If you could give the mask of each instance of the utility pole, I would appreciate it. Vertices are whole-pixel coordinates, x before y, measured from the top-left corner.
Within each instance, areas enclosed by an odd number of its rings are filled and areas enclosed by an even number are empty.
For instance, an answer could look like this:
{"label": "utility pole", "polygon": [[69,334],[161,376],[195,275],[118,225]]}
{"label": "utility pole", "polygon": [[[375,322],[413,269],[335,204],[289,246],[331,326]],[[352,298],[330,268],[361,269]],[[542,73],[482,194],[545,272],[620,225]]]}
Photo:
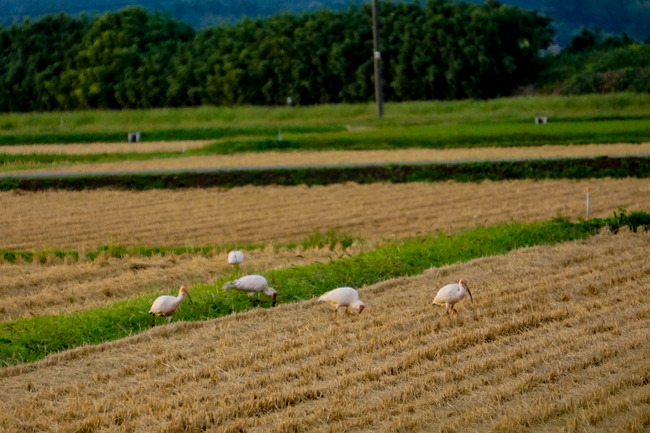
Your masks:
{"label": "utility pole", "polygon": [[380,119],[383,115],[383,98],[382,85],[381,54],[379,44],[379,28],[378,19],[379,15],[378,8],[378,0],[372,0],[373,37],[373,47],[374,69],[375,92],[375,96],[377,107],[377,114]]}

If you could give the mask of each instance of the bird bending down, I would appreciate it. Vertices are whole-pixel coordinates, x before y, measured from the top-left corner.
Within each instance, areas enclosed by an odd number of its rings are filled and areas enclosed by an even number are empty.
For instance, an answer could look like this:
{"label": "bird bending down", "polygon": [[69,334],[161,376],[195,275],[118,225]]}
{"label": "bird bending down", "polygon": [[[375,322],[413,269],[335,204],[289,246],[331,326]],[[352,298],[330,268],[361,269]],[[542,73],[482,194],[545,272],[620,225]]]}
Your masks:
{"label": "bird bending down", "polygon": [[244,259],[244,255],[242,251],[237,250],[233,250],[228,253],[228,263],[232,265],[236,270],[239,270],[239,266],[241,262],[242,263]]}
{"label": "bird bending down", "polygon": [[193,302],[186,287],[182,285],[179,290],[178,296],[174,297],[175,296],[164,295],[157,298],[153,303],[149,311],[152,316],[151,328],[155,326],[155,316],[161,316],[168,317],[168,323],[170,323],[173,315],[181,303],[185,296],[187,296],[193,305]]}
{"label": "bird bending down", "polygon": [[267,279],[260,275],[247,275],[232,281],[228,282],[223,285],[223,290],[232,289],[246,293],[251,300],[253,300],[253,296],[257,293],[263,293],[272,298],[272,306],[276,305],[277,291],[273,288],[268,286]]}
{"label": "bird bending down", "polygon": [[360,300],[358,291],[351,287],[340,287],[327,292],[318,298],[318,302],[325,302],[335,307],[335,313],[338,312],[339,308],[345,307],[346,311],[350,308],[358,310],[359,315],[365,307],[364,303]]}
{"label": "bird bending down", "polygon": [[461,279],[458,283],[449,284],[441,288],[438,292],[433,301],[433,304],[441,305],[445,305],[447,314],[450,310],[457,315],[457,310],[453,308],[454,304],[462,300],[468,293],[473,303],[473,298],[465,280]]}

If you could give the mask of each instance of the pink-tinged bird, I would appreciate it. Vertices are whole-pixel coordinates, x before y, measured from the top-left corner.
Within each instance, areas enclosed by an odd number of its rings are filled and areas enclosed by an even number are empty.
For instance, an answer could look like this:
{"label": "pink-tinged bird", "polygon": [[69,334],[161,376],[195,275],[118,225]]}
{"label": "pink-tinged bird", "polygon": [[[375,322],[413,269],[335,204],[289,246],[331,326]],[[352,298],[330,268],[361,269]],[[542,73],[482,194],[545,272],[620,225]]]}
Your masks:
{"label": "pink-tinged bird", "polygon": [[468,294],[473,303],[473,298],[465,280],[461,279],[458,283],[449,284],[441,288],[438,292],[433,301],[434,304],[441,305],[445,305],[447,314],[450,310],[454,313],[457,313],[457,309],[453,308],[454,304],[460,301]]}
{"label": "pink-tinged bird", "polygon": [[231,289],[246,293],[251,300],[253,300],[253,296],[257,293],[262,293],[272,298],[272,306],[276,305],[277,291],[273,288],[268,286],[267,279],[260,275],[247,275],[224,284],[223,287],[224,290]]}
{"label": "pink-tinged bird", "polygon": [[149,311],[152,316],[151,328],[155,326],[155,316],[161,316],[168,317],[168,323],[170,323],[173,315],[183,300],[186,295],[193,305],[193,302],[186,287],[185,286],[181,286],[177,297],[166,295],[158,297],[153,303]]}
{"label": "pink-tinged bird", "polygon": [[339,308],[345,307],[347,313],[349,308],[357,309],[360,315],[365,307],[364,303],[359,298],[358,291],[351,287],[340,287],[327,292],[318,298],[318,302],[325,302],[335,307],[335,313],[338,312]]}

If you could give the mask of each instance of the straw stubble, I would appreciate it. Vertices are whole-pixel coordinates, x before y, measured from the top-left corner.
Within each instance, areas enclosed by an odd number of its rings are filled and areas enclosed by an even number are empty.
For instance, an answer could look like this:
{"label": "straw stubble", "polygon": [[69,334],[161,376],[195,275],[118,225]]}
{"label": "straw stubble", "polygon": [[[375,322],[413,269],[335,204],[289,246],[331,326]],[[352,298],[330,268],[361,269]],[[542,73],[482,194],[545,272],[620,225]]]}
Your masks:
{"label": "straw stubble", "polygon": [[[583,241],[521,249],[508,254],[432,269],[419,276],[391,280],[359,289],[367,307],[362,315],[334,315],[325,306],[310,301],[251,311],[201,323],[177,323],[118,341],[52,355],[32,365],[11,367],[2,370],[0,427],[8,431],[58,430],[131,431],[354,431],[546,431],[550,430],[643,431],[649,421],[647,330],[650,324],[650,297],[644,288],[650,284],[650,264],[645,258],[650,245],[648,234],[623,233],[602,234]],[[451,318],[430,302],[439,286],[466,277],[476,301],[465,300],[458,305],[459,314]]]}

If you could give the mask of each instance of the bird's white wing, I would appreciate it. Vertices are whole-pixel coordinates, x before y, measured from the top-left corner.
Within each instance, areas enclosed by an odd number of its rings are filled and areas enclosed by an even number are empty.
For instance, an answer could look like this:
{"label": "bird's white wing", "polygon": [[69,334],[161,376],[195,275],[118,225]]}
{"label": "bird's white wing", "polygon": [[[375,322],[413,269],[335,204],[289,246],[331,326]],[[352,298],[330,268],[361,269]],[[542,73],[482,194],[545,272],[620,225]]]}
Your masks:
{"label": "bird's white wing", "polygon": [[177,298],[169,295],[164,295],[166,296],[161,296],[156,299],[150,308],[149,313],[158,314],[162,314],[166,313],[170,311],[172,306],[174,305]]}
{"label": "bird's white wing", "polygon": [[228,288],[234,288],[241,291],[248,292],[261,292],[267,285],[267,280],[263,276],[257,275],[249,275],[240,278],[228,284]]}
{"label": "bird's white wing", "polygon": [[341,288],[334,289],[322,295],[319,299],[319,301],[323,301],[333,303],[340,305],[349,305],[359,299],[358,294],[356,290],[350,287],[343,287]]}
{"label": "bird's white wing", "polygon": [[442,303],[446,303],[452,301],[456,298],[459,291],[459,286],[457,283],[449,284],[440,289],[435,297],[433,302],[437,304]]}

